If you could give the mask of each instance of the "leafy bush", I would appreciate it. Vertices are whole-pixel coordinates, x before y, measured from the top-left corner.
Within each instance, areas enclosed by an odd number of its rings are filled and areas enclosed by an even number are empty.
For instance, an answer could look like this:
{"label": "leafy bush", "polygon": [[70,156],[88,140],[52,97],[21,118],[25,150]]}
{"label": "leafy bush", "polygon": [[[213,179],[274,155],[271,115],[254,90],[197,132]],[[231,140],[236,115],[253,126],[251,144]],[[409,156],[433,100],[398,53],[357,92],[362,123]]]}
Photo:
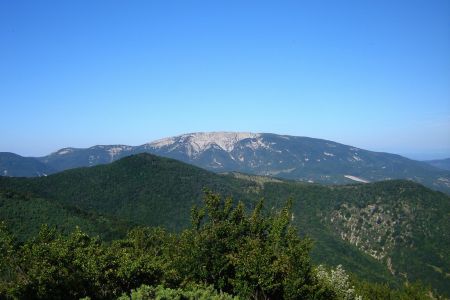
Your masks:
{"label": "leafy bush", "polygon": [[235,206],[230,198],[224,200],[218,195],[206,192],[205,205],[202,209],[193,208],[192,219],[193,228],[182,233],[174,262],[182,278],[188,278],[196,282],[203,282],[214,285],[215,288],[243,298],[266,299],[330,298],[333,292],[322,289],[314,275],[309,255],[312,243],[307,239],[301,239],[291,223],[292,216],[290,202],[280,211],[265,215],[263,211],[263,203],[261,200],[251,213],[247,215],[243,204],[239,203]]}
{"label": "leafy bush", "polygon": [[214,290],[213,286],[191,286],[183,289],[179,288],[175,289],[167,288],[161,285],[155,287],[146,285],[143,285],[138,288],[134,290],[132,290],[130,295],[124,294],[117,300],[148,300],[152,299],[177,300],[185,299],[206,300],[227,300],[240,299],[225,293],[220,293]]}
{"label": "leafy bush", "polygon": [[323,285],[327,286],[334,291],[338,299],[343,300],[362,300],[361,296],[356,295],[355,290],[350,281],[349,276],[342,267],[343,266],[339,265],[334,269],[327,270],[323,265],[319,265],[316,270],[317,278]]}

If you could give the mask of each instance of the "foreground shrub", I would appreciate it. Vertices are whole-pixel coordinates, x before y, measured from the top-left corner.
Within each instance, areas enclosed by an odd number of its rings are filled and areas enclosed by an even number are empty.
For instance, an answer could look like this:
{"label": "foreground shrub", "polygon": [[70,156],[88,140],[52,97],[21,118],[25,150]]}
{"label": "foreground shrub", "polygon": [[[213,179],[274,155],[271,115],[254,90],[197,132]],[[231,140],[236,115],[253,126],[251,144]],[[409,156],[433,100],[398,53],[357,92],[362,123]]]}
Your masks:
{"label": "foreground shrub", "polygon": [[341,300],[362,300],[361,296],[356,295],[355,288],[351,284],[349,276],[342,267],[343,266],[339,265],[334,269],[326,269],[323,265],[319,265],[316,270],[316,276],[323,286],[327,286],[329,289],[333,290],[337,298]]}
{"label": "foreground shrub", "polygon": [[236,300],[239,298],[224,293],[220,293],[214,290],[213,286],[191,286],[183,289],[179,288],[175,289],[167,288],[161,285],[155,287],[146,285],[142,285],[142,286],[132,291],[130,295],[123,294],[118,300],[148,300],[153,299],[176,300],[184,299],[207,300]]}
{"label": "foreground shrub", "polygon": [[311,243],[308,239],[301,239],[291,223],[290,202],[280,211],[264,215],[263,202],[259,202],[251,213],[246,213],[243,203],[234,204],[231,199],[224,200],[218,195],[207,192],[205,199],[205,207],[198,209],[194,208],[192,214],[193,229],[183,232],[179,239],[178,255],[174,258],[174,263],[182,278],[195,282],[204,282],[212,285],[217,289],[247,299],[332,299],[335,294],[326,287],[320,286],[320,282],[315,278],[309,254]]}

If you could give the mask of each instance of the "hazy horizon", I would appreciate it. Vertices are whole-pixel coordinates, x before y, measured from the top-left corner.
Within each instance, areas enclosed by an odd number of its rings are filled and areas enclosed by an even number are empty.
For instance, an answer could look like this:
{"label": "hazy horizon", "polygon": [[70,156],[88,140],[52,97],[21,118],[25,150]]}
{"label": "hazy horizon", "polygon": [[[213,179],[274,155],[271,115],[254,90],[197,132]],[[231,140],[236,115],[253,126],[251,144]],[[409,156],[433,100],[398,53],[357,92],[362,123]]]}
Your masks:
{"label": "hazy horizon", "polygon": [[223,2],[139,1],[128,3],[117,1],[3,1],[0,5],[0,91],[1,117],[0,152],[12,152],[25,156],[43,156],[64,147],[88,147],[99,144],[117,144],[138,145],[160,138],[198,131],[235,131],[268,132],[325,139],[369,150],[396,153],[410,158],[424,160],[450,157],[450,2],[444,0],[420,1],[353,1],[340,2],[330,1]]}

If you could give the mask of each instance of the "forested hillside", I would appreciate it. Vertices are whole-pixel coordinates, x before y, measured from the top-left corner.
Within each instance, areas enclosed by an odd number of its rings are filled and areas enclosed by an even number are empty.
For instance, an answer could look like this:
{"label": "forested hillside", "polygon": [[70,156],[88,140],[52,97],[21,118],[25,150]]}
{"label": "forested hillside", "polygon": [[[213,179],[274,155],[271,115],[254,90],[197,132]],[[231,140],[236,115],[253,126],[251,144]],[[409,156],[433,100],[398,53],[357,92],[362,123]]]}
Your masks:
{"label": "forested hillside", "polygon": [[36,178],[14,178],[0,177],[0,188],[13,190],[29,193],[86,211],[92,211],[117,217],[138,224],[154,226],[164,226],[169,229],[179,230],[189,225],[188,218],[192,205],[200,203],[204,187],[226,195],[233,195],[241,199],[252,199],[257,200],[257,184],[227,176],[220,176],[202,169],[170,159],[158,157],[148,154],[140,154],[128,157],[111,164],[87,168],[82,168],[70,170],[49,176]]}
{"label": "forested hillside", "polygon": [[9,228],[20,241],[24,241],[36,235],[39,231],[42,224],[46,224],[52,227],[56,227],[61,232],[67,234],[73,231],[74,227],[79,227],[85,232],[93,236],[98,235],[107,240],[110,240],[123,237],[129,229],[133,226],[131,222],[125,222],[114,217],[100,214],[93,211],[86,211],[82,210],[77,207],[64,205],[59,202],[33,196],[29,193],[20,193],[8,190],[0,190],[0,220],[6,221]]}
{"label": "forested hillside", "polygon": [[31,240],[22,245],[14,243],[13,235],[0,223],[0,298],[36,299],[206,299],[316,299],[320,300],[341,299],[431,299],[429,289],[419,284],[405,285],[397,289],[392,289],[387,286],[365,282],[349,276],[341,266],[332,269],[312,264],[309,255],[312,241],[298,237],[297,229],[291,224],[292,214],[290,201],[279,210],[266,212],[263,201],[259,201],[253,211],[247,212],[243,203],[234,204],[230,198],[224,199],[218,195],[207,192],[202,206],[192,208],[190,228],[179,234],[169,233],[163,229],[137,228],[130,232],[126,238],[107,244],[96,238],[92,238],[77,229],[67,237],[46,226]]}
{"label": "forested hillside", "polygon": [[[313,253],[320,259],[325,259],[328,263],[335,264],[339,263],[336,259],[342,260],[344,258],[336,256],[336,244],[328,237],[330,233],[384,264],[391,274],[399,278],[411,280],[422,280],[449,293],[450,273],[450,200],[447,195],[432,191],[418,184],[408,181],[388,181],[371,184],[364,184],[332,187],[312,186],[304,186],[294,183],[286,183],[278,185],[274,183],[265,184],[263,193],[266,199],[276,199],[276,197],[291,197],[294,201],[295,222],[300,230],[313,237],[317,242],[317,252]],[[350,265],[359,260],[354,256],[346,263]],[[340,251],[349,251],[347,246]]]}
{"label": "forested hillside", "polygon": [[[46,177],[34,178],[14,178],[0,177],[0,188],[3,192],[1,218],[22,241],[36,231],[40,222],[46,222],[42,216],[50,211],[48,224],[58,224],[66,233],[77,224],[85,231],[108,239],[121,236],[125,228],[131,228],[135,225],[162,226],[171,231],[179,232],[188,227],[192,206],[200,204],[204,188],[241,200],[246,208],[253,209],[262,197],[269,211],[280,209],[288,199],[292,199],[292,222],[302,236],[309,236],[315,242],[311,254],[314,262],[335,266],[342,264],[345,269],[364,279],[377,282],[387,282],[398,287],[404,280],[412,281],[421,280],[441,292],[449,294],[448,275],[450,268],[448,258],[450,223],[449,225],[450,201],[448,196],[408,181],[390,181],[371,184],[339,186],[324,186],[239,174],[220,175],[173,160],[146,154],[142,154],[122,159],[112,164],[71,170]],[[17,220],[25,220],[24,225]]]}

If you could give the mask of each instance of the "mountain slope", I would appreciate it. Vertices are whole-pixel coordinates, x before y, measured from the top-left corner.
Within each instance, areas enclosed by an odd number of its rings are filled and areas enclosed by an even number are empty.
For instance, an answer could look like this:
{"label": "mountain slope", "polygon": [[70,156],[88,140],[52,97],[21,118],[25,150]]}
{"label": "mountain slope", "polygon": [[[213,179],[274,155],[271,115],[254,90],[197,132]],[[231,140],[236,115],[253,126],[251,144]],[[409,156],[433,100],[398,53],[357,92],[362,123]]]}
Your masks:
{"label": "mountain slope", "polygon": [[113,217],[102,215],[97,213],[84,211],[77,208],[64,205],[58,202],[34,196],[29,193],[20,193],[9,190],[0,190],[0,221],[4,221],[11,232],[22,241],[29,239],[37,234],[42,224],[46,224],[50,226],[55,226],[61,231],[65,233],[70,233],[77,227],[93,236],[98,235],[107,240],[117,239],[124,236],[131,225],[131,223],[120,221]]}
{"label": "mountain slope", "polygon": [[450,172],[437,169],[424,163],[408,159],[398,155],[369,151],[329,141],[304,137],[287,136],[271,134],[233,133],[195,133],[161,140],[142,146],[140,151],[148,150],[158,155],[170,157],[199,166],[216,172],[229,171],[235,171],[253,174],[274,176],[282,178],[330,184],[340,184],[358,181],[365,182],[378,181],[390,179],[409,179],[424,184],[429,187],[450,193]]}
{"label": "mountain slope", "polygon": [[189,215],[192,205],[200,203],[204,187],[207,187],[227,195],[243,196],[246,190],[252,190],[257,184],[228,177],[220,176],[191,165],[186,164],[170,159],[158,157],[148,154],[139,154],[124,158],[111,164],[69,170],[45,177],[33,178],[14,178],[0,177],[0,188],[7,188],[24,192],[30,192],[35,195],[88,211],[94,211],[102,214],[113,215],[125,220],[139,224],[154,226],[162,225],[172,229],[180,229],[186,227],[189,223]]}
{"label": "mountain slope", "polygon": [[6,152],[0,152],[0,176],[28,177],[40,176],[44,176],[56,172],[53,168],[46,164],[41,162],[37,158],[23,157],[14,153]]}
{"label": "mountain slope", "polygon": [[[297,183],[286,183],[281,185],[274,183],[265,184],[264,195],[265,199],[274,199],[275,195],[292,197],[297,206],[295,219],[300,228],[304,228],[307,233],[315,237],[319,235],[313,231],[320,227],[318,223],[327,227],[326,232],[347,242],[384,264],[393,275],[412,281],[419,280],[430,283],[435,287],[449,294],[450,270],[450,198],[443,193],[432,191],[412,181],[395,180],[375,183],[328,187],[314,186],[304,187]],[[318,244],[328,241],[324,236],[317,239]],[[319,255],[326,256],[326,252]]]}
{"label": "mountain slope", "polygon": [[280,207],[290,196],[294,201],[294,220],[302,234],[310,236],[317,242],[312,254],[317,262],[334,265],[343,264],[345,268],[364,278],[379,281],[397,279],[419,279],[450,295],[447,273],[450,273],[449,252],[449,233],[450,198],[444,194],[432,191],[410,181],[392,181],[376,183],[339,186],[326,186],[288,181],[283,181],[241,174],[219,175],[174,160],[146,154],[140,154],[122,159],[111,164],[71,170],[45,177],[35,178],[14,178],[0,177],[0,190],[15,190],[85,211],[112,216],[137,224],[148,225],[159,225],[178,230],[188,226],[191,206],[200,202],[203,186],[243,201],[250,208],[261,197],[266,199],[267,207]]}
{"label": "mountain slope", "polygon": [[38,158],[41,162],[49,166],[58,171],[61,171],[74,168],[92,166],[102,164],[110,163],[125,156],[133,154],[134,147],[123,145],[98,145],[86,149],[80,148],[64,148],[44,157]]}
{"label": "mountain slope", "polygon": [[[20,178],[0,177],[0,189],[14,190],[68,206],[75,207],[83,211],[89,211],[99,214],[111,215],[128,222],[132,222],[139,225],[162,226],[171,229],[179,230],[189,226],[191,206],[200,204],[204,188],[206,187],[225,196],[232,196],[236,199],[242,199],[247,207],[252,207],[263,196],[262,191],[265,186],[253,180],[238,179],[233,176],[219,175],[194,166],[170,159],[158,157],[148,154],[139,154],[124,158],[111,164],[92,167],[69,170],[46,177],[32,178]],[[379,281],[393,280],[386,268],[374,259],[338,238],[326,233],[324,224],[317,223],[315,239],[326,237],[329,242],[321,244],[320,251],[327,253],[333,253],[336,247],[340,247],[340,257],[336,259],[355,272],[363,277]],[[287,196],[273,198],[272,206],[281,206],[287,200]],[[317,259],[322,262],[329,262],[328,258],[319,255]]]}
{"label": "mountain slope", "polygon": [[439,168],[445,170],[449,170],[450,172],[450,158],[445,159],[435,160],[425,161],[425,162],[434,167]]}
{"label": "mountain slope", "polygon": [[398,155],[369,151],[325,140],[311,138],[261,133],[227,132],[213,132],[209,133],[191,133],[159,140],[136,147],[121,145],[100,145],[85,149],[65,148],[44,157],[36,158],[52,170],[61,171],[73,168],[91,166],[108,163],[129,155],[140,153],[150,153],[183,161],[214,172],[225,172],[234,171],[259,175],[272,176],[289,179],[328,184],[342,184],[356,182],[368,182],[392,179],[409,179],[423,184],[433,189],[443,191],[450,194],[450,171],[439,169],[422,162],[411,160]]}

